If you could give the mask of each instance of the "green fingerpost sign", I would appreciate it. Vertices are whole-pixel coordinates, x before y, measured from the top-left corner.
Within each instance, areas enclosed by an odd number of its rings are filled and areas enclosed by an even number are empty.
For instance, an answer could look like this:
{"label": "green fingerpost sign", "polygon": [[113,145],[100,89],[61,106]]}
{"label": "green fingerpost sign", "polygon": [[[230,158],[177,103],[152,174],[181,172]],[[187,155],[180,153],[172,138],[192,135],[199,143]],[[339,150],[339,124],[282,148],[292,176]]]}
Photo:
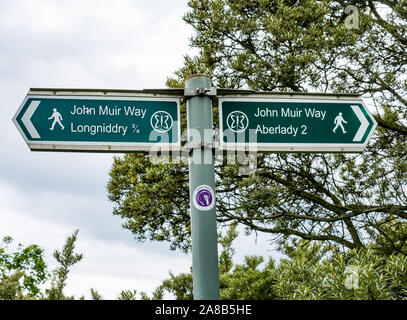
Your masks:
{"label": "green fingerpost sign", "polygon": [[375,120],[366,107],[362,99],[353,97],[314,97],[300,98],[296,97],[284,98],[278,96],[274,97],[259,97],[253,98],[243,97],[219,98],[220,148],[225,149],[247,149],[253,147],[260,151],[293,152],[359,152],[364,150],[377,124]]}
{"label": "green fingerpost sign", "polygon": [[[283,152],[362,152],[370,139],[377,124],[360,97],[352,95],[287,93],[282,94],[259,92],[245,94],[243,90],[220,89],[217,97],[217,89],[211,87],[210,77],[196,73],[187,77],[185,89],[181,92],[177,89],[135,91],[127,90],[31,89],[15,115],[13,121],[31,150],[124,152],[181,149],[180,114],[180,98],[187,100],[188,148],[190,200],[191,230],[193,270],[193,294],[195,300],[218,300],[220,296],[217,244],[216,197],[213,148],[218,148],[213,140],[212,98],[219,98],[219,149]],[[199,135],[197,142],[194,135]]]}
{"label": "green fingerpost sign", "polygon": [[171,97],[127,96],[101,96],[97,94],[87,95],[62,95],[29,93],[24,100],[13,120],[31,150],[98,151],[149,151],[152,147],[163,148],[180,147],[180,127],[179,112],[180,99]]}

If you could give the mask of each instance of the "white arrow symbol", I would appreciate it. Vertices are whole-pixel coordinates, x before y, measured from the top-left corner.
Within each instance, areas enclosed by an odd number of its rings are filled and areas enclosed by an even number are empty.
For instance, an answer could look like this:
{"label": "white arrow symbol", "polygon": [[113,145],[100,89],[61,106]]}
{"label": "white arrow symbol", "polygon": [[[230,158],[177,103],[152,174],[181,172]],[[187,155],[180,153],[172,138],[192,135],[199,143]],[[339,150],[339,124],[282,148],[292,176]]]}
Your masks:
{"label": "white arrow symbol", "polygon": [[22,121],[26,128],[32,138],[41,138],[31,121],[31,118],[41,101],[32,101],[28,107],[26,111],[22,117]]}
{"label": "white arrow symbol", "polygon": [[355,142],[361,141],[369,125],[369,121],[368,123],[366,116],[363,113],[360,107],[360,106],[355,105],[351,105],[351,107],[361,123],[361,124],[353,140]]}

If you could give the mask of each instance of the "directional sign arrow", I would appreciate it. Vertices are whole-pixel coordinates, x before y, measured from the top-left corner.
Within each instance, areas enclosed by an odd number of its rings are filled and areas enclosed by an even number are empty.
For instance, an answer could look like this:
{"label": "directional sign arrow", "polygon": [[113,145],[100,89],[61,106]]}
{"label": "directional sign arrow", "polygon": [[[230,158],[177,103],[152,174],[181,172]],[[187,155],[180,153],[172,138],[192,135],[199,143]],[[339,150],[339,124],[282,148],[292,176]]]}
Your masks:
{"label": "directional sign arrow", "polygon": [[49,91],[45,89],[39,92],[31,90],[22,103],[13,120],[31,150],[68,151],[105,151],[109,152],[148,151],[153,147],[157,150],[180,148],[180,98],[149,94],[135,95],[130,92],[123,96],[118,93],[105,91],[99,92],[91,91],[88,95],[81,90],[77,91],[73,90],[63,94],[56,94],[57,89]]}
{"label": "directional sign arrow", "polygon": [[286,96],[279,95],[273,96],[264,96],[256,95],[219,98],[220,149],[241,149],[246,150],[250,148],[260,151],[291,152],[359,152],[363,151],[371,137],[377,124],[360,97],[350,96],[317,95],[305,94],[304,95]]}
{"label": "directional sign arrow", "polygon": [[31,118],[39,105],[42,101],[34,100],[29,105],[26,111],[21,118],[22,123],[24,124],[27,130],[31,137],[32,138],[40,138],[40,136],[31,121]]}
{"label": "directional sign arrow", "polygon": [[369,126],[369,122],[367,116],[364,115],[360,106],[356,105],[351,105],[351,107],[356,115],[358,119],[361,123],[360,126],[353,139],[353,141],[357,142],[361,141],[363,137]]}

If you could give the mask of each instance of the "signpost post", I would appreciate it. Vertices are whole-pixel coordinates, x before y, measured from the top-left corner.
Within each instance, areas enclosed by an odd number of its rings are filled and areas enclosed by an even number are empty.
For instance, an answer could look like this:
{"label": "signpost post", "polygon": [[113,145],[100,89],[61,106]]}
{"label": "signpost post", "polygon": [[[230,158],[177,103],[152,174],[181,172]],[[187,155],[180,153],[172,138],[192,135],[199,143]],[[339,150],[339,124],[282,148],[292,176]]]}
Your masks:
{"label": "signpost post", "polygon": [[346,95],[335,96],[331,95],[308,95],[289,97],[278,95],[266,97],[247,97],[219,98],[220,140],[220,149],[246,149],[250,146],[254,146],[259,151],[290,152],[360,152],[364,150],[377,124],[360,98]]}
{"label": "signpost post", "polygon": [[205,91],[210,89],[210,77],[202,75],[192,75],[187,78],[186,83],[186,90],[190,90],[193,93],[187,101],[188,129],[189,140],[193,139],[194,146],[189,156],[190,203],[193,265],[192,269],[193,273],[193,291],[194,299],[199,300],[217,300],[220,298],[219,293],[219,279],[218,264],[217,241],[217,229],[215,195],[215,184],[214,161],[211,148],[204,147],[212,144],[212,103],[211,98],[205,95]]}

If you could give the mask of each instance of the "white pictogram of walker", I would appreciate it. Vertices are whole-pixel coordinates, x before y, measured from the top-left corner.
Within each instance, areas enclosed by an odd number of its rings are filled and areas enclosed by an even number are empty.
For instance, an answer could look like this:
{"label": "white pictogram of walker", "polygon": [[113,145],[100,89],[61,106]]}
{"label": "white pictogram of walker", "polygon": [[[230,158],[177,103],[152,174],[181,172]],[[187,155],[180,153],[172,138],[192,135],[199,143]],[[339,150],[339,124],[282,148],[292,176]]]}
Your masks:
{"label": "white pictogram of walker", "polygon": [[51,126],[50,130],[53,131],[54,129],[55,124],[58,123],[63,131],[64,129],[64,127],[62,123],[60,122],[63,120],[62,115],[58,112],[56,108],[54,108],[53,111],[52,115],[47,119],[49,120],[54,119],[54,120]]}
{"label": "white pictogram of walker", "polygon": [[343,123],[347,123],[348,122],[344,120],[342,116],[342,115],[341,111],[336,118],[334,120],[335,128],[334,126],[333,132],[336,133],[336,130],[339,126],[342,130],[343,134],[347,133],[344,128]]}

